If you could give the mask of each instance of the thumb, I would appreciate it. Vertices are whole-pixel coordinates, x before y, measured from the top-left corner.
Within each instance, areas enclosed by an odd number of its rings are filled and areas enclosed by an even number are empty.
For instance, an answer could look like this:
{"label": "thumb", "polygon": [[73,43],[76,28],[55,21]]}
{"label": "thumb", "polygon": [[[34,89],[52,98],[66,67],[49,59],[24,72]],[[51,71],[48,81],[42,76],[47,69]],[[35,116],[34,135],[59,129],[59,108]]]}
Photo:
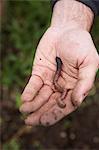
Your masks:
{"label": "thumb", "polygon": [[72,102],[75,107],[77,107],[81,104],[84,99],[88,94],[92,87],[94,82],[97,70],[97,65],[92,65],[92,64],[88,66],[83,68],[79,69],[79,74],[78,81],[76,85],[73,90],[71,100],[72,98]]}

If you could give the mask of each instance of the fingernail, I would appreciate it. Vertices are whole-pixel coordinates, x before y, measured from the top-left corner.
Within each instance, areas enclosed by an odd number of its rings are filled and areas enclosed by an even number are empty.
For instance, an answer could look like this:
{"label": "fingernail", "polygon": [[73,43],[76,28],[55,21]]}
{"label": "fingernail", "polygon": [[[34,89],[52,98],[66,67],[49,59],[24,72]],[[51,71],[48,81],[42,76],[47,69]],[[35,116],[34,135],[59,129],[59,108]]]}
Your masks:
{"label": "fingernail", "polygon": [[22,113],[26,113],[26,111],[24,105],[22,105],[19,109],[20,112]]}
{"label": "fingernail", "polygon": [[25,124],[28,125],[32,125],[32,123],[28,117],[26,120],[25,118]]}
{"label": "fingernail", "polygon": [[78,106],[80,106],[83,101],[84,97],[82,96],[81,96],[78,101]]}
{"label": "fingernail", "polygon": [[73,100],[72,102],[74,106],[75,107],[79,107],[81,104],[83,100],[83,99],[82,95],[78,100]]}

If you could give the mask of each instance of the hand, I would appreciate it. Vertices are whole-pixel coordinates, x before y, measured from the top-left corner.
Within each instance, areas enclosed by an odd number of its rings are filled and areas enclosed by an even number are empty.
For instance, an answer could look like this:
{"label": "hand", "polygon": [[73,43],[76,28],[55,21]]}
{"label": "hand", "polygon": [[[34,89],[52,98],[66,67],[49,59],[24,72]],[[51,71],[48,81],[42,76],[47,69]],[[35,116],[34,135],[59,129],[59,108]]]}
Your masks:
{"label": "hand", "polygon": [[[32,75],[22,95],[22,101],[23,103],[20,109],[22,113],[23,112],[28,114],[26,121],[25,119],[26,124],[31,125],[37,125],[41,124],[46,126],[47,125],[51,125],[55,123],[61,119],[65,116],[73,111],[81,104],[84,99],[88,94],[93,85],[97,69],[98,69],[99,61],[99,57],[90,35],[85,29],[83,29],[73,22],[69,24],[65,27],[55,26],[51,25],[51,26],[44,35],[39,44],[37,49],[33,67]],[[57,55],[61,59],[63,64],[62,67],[61,74],[58,80],[58,84],[63,88],[63,90],[67,91],[65,97],[63,101],[65,102],[66,106],[65,108],[60,108],[57,103],[57,100],[61,97],[61,93],[58,91],[53,90],[53,79],[55,74],[56,68],[56,64],[55,59]]]}
{"label": "hand", "polygon": [[[93,43],[90,35],[88,32],[78,29],[63,30],[51,28],[49,28],[43,37],[37,49],[37,50],[34,63],[32,75],[29,82],[26,87],[24,91],[22,96],[23,104],[21,107],[21,111],[27,113],[31,113],[26,120],[26,123],[31,125],[36,124],[36,125],[40,123],[44,125],[50,124],[54,124],[54,123],[73,111],[74,109],[75,111],[75,105],[79,106],[87,95],[90,89],[92,88],[96,73],[97,69],[98,69],[99,57],[97,53]],[[56,68],[56,64],[55,60],[56,56],[60,57],[63,63],[63,67],[58,82],[60,86],[68,91],[64,100],[66,104],[66,108],[59,108],[56,101],[60,96],[62,94],[57,91],[55,93],[53,90],[53,79],[55,72]]]}

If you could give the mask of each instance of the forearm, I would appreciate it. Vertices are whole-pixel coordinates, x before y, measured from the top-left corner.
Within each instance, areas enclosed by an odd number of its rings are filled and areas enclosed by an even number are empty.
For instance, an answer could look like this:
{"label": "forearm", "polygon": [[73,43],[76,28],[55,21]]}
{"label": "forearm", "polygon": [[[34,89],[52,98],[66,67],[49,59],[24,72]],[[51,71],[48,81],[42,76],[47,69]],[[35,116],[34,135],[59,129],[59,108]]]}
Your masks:
{"label": "forearm", "polygon": [[75,0],[61,0],[59,1],[55,4],[52,17],[51,26],[54,27],[71,27],[69,28],[74,27],[76,27],[81,28],[85,30],[90,31],[91,25],[92,27],[94,15],[91,9],[85,5],[80,2],[79,2]]}

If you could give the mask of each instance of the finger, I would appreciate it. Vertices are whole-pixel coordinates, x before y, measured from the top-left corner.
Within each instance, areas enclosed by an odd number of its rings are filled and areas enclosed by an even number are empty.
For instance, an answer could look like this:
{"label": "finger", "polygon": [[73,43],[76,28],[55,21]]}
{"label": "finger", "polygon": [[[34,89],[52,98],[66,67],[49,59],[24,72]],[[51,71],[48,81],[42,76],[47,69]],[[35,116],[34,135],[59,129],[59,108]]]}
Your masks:
{"label": "finger", "polygon": [[82,102],[86,96],[87,96],[93,85],[95,79],[97,68],[96,66],[92,65],[89,66],[80,70],[79,73],[79,78],[77,83],[73,91],[72,96],[72,101],[74,105],[74,106],[78,107]]}
{"label": "finger", "polygon": [[38,94],[34,99],[34,100],[29,102],[23,103],[23,104],[20,109],[21,112],[30,113],[35,111],[41,107],[43,104],[44,106],[44,102],[45,104],[49,99],[49,98],[53,92],[53,91],[48,85],[44,85],[41,89]]}
{"label": "finger", "polygon": [[75,110],[74,106],[72,104],[71,99],[71,95],[72,91],[69,91],[67,95],[67,96],[64,101],[65,101],[66,105],[66,107],[64,109],[59,107],[57,104],[55,105],[47,111],[44,113],[43,114],[40,119],[41,124],[45,126],[53,125],[54,124],[70,113]]}
{"label": "finger", "polygon": [[58,92],[54,93],[53,93],[50,98],[48,102],[42,107],[37,111],[29,115],[25,121],[26,124],[29,125],[39,125],[40,123],[40,119],[41,115],[45,113],[45,112],[51,108],[52,108],[52,105],[53,107],[56,103],[57,98],[60,96],[60,93]]}
{"label": "finger", "polygon": [[32,75],[26,87],[25,88],[23,93],[21,97],[22,102],[25,102],[33,100],[33,99],[37,93],[43,85],[43,82],[39,76],[33,75]]}

